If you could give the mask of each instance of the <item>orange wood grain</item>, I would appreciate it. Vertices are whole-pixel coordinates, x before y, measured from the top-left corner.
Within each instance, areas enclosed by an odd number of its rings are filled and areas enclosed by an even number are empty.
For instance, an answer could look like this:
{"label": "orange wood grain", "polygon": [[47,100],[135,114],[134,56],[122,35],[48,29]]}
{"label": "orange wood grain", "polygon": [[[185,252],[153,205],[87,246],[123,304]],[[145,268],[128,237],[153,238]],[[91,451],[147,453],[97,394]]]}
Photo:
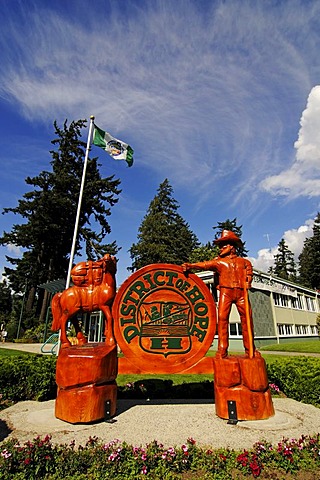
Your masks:
{"label": "orange wood grain", "polygon": [[216,414],[220,417],[225,419],[229,418],[228,407],[228,401],[236,401],[237,415],[238,420],[257,420],[269,418],[274,415],[274,409],[268,383],[265,360],[261,357],[250,358],[243,356],[232,356],[224,358],[214,358],[214,367],[215,371],[214,384]]}
{"label": "orange wood grain", "polygon": [[111,347],[102,342],[100,343],[91,343],[81,346],[74,346],[61,350],[57,359],[56,374],[56,383],[61,388],[65,388],[88,384],[98,384],[110,382],[115,380],[117,376],[117,366],[118,362],[117,355],[117,350],[115,346]]}
{"label": "orange wood grain", "polygon": [[104,385],[88,385],[67,389],[58,389],[58,395],[55,404],[55,417],[72,424],[81,423],[89,423],[101,420],[105,418],[106,400],[111,402],[110,416],[114,416],[116,411],[117,391],[117,387],[116,382]]}
{"label": "orange wood grain", "polygon": [[53,320],[51,329],[54,331],[60,329],[61,349],[70,347],[70,341],[67,336],[66,327],[69,319],[75,328],[78,344],[87,344],[87,340],[83,333],[76,314],[79,312],[92,312],[99,309],[103,312],[105,320],[105,328],[104,330],[105,340],[108,345],[115,345],[113,333],[113,320],[111,310],[112,303],[116,293],[116,282],[115,278],[117,263],[115,257],[107,253],[101,260],[94,261],[80,262],[72,269],[71,274],[74,286],[55,294],[51,302]]}
{"label": "orange wood grain", "polygon": [[215,394],[215,403],[216,413],[220,418],[227,419],[229,418],[228,409],[228,401],[236,401],[237,415],[238,420],[262,420],[274,416],[274,409],[270,391],[260,392],[252,391],[241,385],[231,388],[215,386],[214,390]]}
{"label": "orange wood grain", "polygon": [[89,423],[103,419],[105,416],[106,402],[111,401],[110,412],[110,416],[114,415],[116,410],[117,390],[116,380],[118,369],[117,349],[115,346],[111,347],[103,343],[92,343],[81,346],[74,346],[61,350],[58,357],[56,371],[56,382],[58,386],[58,391],[55,406],[55,413],[56,417],[70,423]]}
{"label": "orange wood grain", "polygon": [[[216,308],[213,296],[202,280],[194,274],[185,274],[181,266],[169,264],[153,264],[142,268],[130,276],[121,286],[115,297],[112,310],[114,321],[114,332],[119,347],[129,363],[134,364],[134,371],[158,373],[179,373],[194,366],[204,358],[213,341],[216,329]],[[187,318],[186,323],[173,320],[177,314]],[[121,372],[124,367],[125,361],[121,361]],[[154,318],[153,311],[159,316]],[[167,309],[171,313],[164,313]]]}
{"label": "orange wood grain", "polygon": [[[135,357],[122,357],[118,359],[118,373],[121,374],[170,374],[171,372],[169,368],[158,369],[156,373],[152,367],[152,365],[146,364],[144,368],[141,368],[140,365],[136,365],[135,361]],[[199,362],[186,369],[182,367],[180,371],[174,373],[187,374],[213,374],[214,370],[213,365],[213,357],[203,357]]]}

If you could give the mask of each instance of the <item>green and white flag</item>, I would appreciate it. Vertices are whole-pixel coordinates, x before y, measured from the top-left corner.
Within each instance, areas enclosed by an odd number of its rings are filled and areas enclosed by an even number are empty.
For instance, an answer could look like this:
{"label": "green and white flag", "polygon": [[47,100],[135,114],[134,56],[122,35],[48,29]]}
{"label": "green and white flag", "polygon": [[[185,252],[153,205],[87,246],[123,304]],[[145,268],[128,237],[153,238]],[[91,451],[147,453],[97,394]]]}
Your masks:
{"label": "green and white flag", "polygon": [[106,132],[94,125],[93,144],[102,148],[111,156],[116,160],[125,160],[130,168],[133,164],[133,155],[134,151],[129,145],[115,138]]}

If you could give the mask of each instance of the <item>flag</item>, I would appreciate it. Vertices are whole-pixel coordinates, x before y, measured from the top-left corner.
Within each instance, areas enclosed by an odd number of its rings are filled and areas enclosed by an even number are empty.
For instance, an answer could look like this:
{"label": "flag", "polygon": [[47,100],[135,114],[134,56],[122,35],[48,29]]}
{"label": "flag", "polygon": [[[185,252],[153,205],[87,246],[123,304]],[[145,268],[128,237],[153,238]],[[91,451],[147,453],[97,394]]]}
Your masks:
{"label": "flag", "polygon": [[111,156],[116,160],[125,160],[130,168],[133,163],[133,155],[134,151],[129,145],[115,138],[106,132],[94,125],[93,144],[102,148]]}

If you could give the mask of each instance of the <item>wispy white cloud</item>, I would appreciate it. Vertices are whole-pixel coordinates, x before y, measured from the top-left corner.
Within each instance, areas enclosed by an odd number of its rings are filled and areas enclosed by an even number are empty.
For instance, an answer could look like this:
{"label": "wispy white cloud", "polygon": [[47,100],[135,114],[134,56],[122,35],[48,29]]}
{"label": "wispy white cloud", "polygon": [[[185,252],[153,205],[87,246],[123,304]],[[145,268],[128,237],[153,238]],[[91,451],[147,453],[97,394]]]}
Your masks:
{"label": "wispy white cloud", "polygon": [[[10,38],[10,51],[6,48],[0,83],[0,95],[15,102],[27,118],[51,123],[53,119],[80,118],[94,114],[99,125],[124,138],[135,147],[137,162],[145,168],[152,169],[163,177],[169,176],[172,182],[198,197],[198,205],[216,196],[224,184],[224,201],[247,206],[260,180],[274,168],[282,164],[286,129],[294,127],[294,116],[288,121],[288,105],[297,105],[297,100],[309,90],[314,58],[318,57],[319,30],[308,28],[309,36],[303,35],[304,28],[320,16],[320,5],[316,2],[307,8],[300,2],[294,2],[299,8],[299,15],[294,15],[291,3],[284,2],[276,7],[266,8],[263,3],[225,1],[205,4],[186,0],[182,2],[150,2],[133,4],[129,15],[124,16],[111,2],[95,21],[89,11],[86,26],[57,8],[48,9],[40,8],[24,12],[26,19],[23,29],[14,28],[13,16],[0,34],[0,41]],[[313,193],[315,186],[310,178],[306,188]]]}
{"label": "wispy white cloud", "polygon": [[[284,232],[282,237],[289,249],[294,255],[296,263],[300,254],[303,248],[305,240],[313,235],[313,230],[314,220],[308,219],[305,223],[297,228],[288,230]],[[257,254],[257,257],[250,257],[250,261],[251,261],[254,267],[261,271],[267,272],[269,268],[274,265],[274,257],[278,252],[278,245],[268,248],[260,249]]]}
{"label": "wispy white cloud", "polygon": [[314,86],[309,95],[307,105],[302,115],[300,123],[301,126],[298,139],[295,143],[296,155],[295,159],[291,166],[277,175],[273,175],[265,179],[261,183],[261,187],[274,195],[281,195],[286,196],[292,199],[302,196],[309,197],[318,197],[320,194],[320,95],[320,86]]}
{"label": "wispy white cloud", "polygon": [[314,220],[308,219],[305,224],[295,229],[291,229],[284,232],[283,238],[285,241],[288,247],[294,254],[297,261],[299,255],[302,251],[305,240],[313,235],[313,230]]}

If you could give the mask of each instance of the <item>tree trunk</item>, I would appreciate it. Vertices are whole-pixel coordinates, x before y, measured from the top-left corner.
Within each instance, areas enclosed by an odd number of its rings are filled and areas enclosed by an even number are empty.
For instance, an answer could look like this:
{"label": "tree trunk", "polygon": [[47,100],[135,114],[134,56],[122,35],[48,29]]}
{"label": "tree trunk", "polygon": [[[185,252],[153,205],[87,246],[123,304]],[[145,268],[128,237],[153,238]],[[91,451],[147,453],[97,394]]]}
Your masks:
{"label": "tree trunk", "polygon": [[50,296],[50,293],[46,290],[45,289],[42,301],[41,311],[40,313],[39,322],[40,324],[45,322],[48,305]]}
{"label": "tree trunk", "polygon": [[25,311],[27,312],[31,312],[34,305],[35,298],[36,294],[36,288],[33,286],[32,286],[29,291],[27,295],[27,298],[25,306]]}

